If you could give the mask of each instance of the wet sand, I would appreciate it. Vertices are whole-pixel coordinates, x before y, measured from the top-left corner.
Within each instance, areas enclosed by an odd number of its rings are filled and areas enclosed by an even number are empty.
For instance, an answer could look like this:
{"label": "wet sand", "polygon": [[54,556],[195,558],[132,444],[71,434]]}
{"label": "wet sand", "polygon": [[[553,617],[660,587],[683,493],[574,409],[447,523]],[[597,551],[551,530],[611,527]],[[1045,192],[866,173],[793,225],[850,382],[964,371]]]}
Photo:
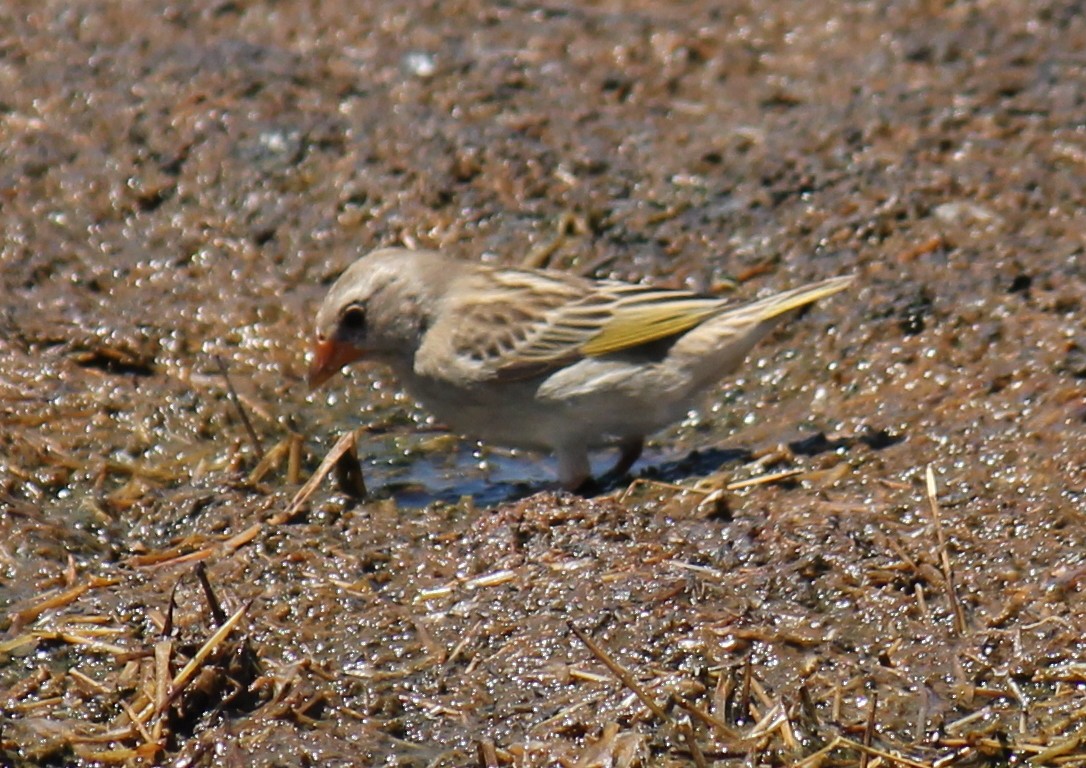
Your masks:
{"label": "wet sand", "polygon": [[[507,3],[7,3],[0,16],[0,558],[0,762],[12,765],[856,765],[961,765],[1082,765],[1086,455],[1084,18],[1075,3],[715,3]],[[856,286],[782,328],[684,424],[654,436],[635,480],[586,499],[549,491],[550,459],[478,445],[442,431],[378,368],[359,368],[312,395],[303,382],[314,309],[333,278],[362,252],[387,244],[442,248],[464,259],[537,264],[598,276],[755,295],[834,275],[857,274]],[[290,504],[338,438],[354,428],[369,498],[353,500],[326,477],[301,504]]]}

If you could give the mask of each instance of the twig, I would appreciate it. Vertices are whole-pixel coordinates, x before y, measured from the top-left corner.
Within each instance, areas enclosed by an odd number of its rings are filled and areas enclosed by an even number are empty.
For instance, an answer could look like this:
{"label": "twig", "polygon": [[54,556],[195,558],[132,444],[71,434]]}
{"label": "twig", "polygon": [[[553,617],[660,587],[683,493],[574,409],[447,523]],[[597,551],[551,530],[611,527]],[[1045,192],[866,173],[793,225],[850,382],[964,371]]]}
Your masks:
{"label": "twig", "polygon": [[337,487],[343,493],[355,499],[364,499],[367,494],[363,472],[357,456],[356,445],[353,441],[350,447],[341,455],[334,465]]}
{"label": "twig", "polygon": [[572,622],[568,620],[567,624],[571,630],[592,653],[628,688],[632,691],[653,714],[664,722],[672,723],[672,719],[640,685],[631,673],[619,664],[598,644]]}
{"label": "twig", "polygon": [[738,711],[738,716],[745,720],[752,716],[751,707],[751,687],[753,674],[752,669],[751,657],[748,655],[745,661],[743,677],[740,692]]}
{"label": "twig", "polygon": [[202,561],[197,563],[194,569],[195,573],[204,593],[214,620],[217,626],[221,626],[226,621],[227,617],[220,604],[214,592],[207,575],[206,565]]}
{"label": "twig", "polygon": [[[871,704],[865,729],[862,742],[865,747],[870,748],[872,743],[878,699],[877,691],[872,693]],[[869,760],[869,753],[865,750],[861,755],[859,764],[859,768],[867,768]]]}
{"label": "twig", "polygon": [[213,356],[228,390],[230,400],[239,415],[255,453],[259,459],[264,459],[264,452],[261,446],[259,438],[239,398],[230,378],[226,365],[221,356],[217,354]]}
{"label": "twig", "polygon": [[173,634],[174,618],[174,614],[176,607],[176,595],[181,582],[180,575],[174,582],[173,586],[170,593],[166,615],[162,625],[161,634],[162,638],[168,638]]}
{"label": "twig", "polygon": [[931,465],[927,465],[926,470],[926,482],[929,504],[936,532],[941,564],[947,585],[948,599],[953,611],[955,629],[958,635],[963,635],[965,631],[965,617],[957,595],[953,577],[953,573],[942,527],[935,480]]}

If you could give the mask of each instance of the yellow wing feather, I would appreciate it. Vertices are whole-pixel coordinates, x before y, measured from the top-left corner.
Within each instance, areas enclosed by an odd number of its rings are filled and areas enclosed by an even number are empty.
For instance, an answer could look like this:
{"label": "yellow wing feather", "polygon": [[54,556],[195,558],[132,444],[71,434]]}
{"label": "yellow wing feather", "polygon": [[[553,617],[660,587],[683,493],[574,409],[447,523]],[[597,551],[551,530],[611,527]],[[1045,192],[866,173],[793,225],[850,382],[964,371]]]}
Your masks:
{"label": "yellow wing feather", "polygon": [[600,356],[628,349],[682,333],[717,315],[734,314],[753,325],[801,307],[842,290],[853,281],[852,275],[825,280],[780,293],[752,303],[729,307],[723,300],[676,293],[670,298],[662,292],[645,304],[617,307],[613,316],[596,335],[580,346],[580,353],[586,356]]}
{"label": "yellow wing feather", "polygon": [[694,300],[686,298],[653,306],[634,307],[617,311],[614,317],[593,337],[581,346],[580,352],[586,356],[600,356],[624,350],[679,334],[692,328],[721,311],[723,304],[720,300]]}

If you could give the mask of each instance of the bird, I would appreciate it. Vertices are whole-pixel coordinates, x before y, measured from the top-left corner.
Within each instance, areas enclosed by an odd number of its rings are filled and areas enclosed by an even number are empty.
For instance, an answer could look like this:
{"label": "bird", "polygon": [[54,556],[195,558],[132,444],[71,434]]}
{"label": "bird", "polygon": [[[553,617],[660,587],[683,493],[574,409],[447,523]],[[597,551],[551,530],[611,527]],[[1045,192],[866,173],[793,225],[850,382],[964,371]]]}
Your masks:
{"label": "bird", "polygon": [[752,348],[790,313],[847,288],[854,276],[834,277],[739,305],[723,297],[607,279],[592,279],[555,270],[487,265],[453,258],[443,252],[390,247],[364,254],[339,276],[318,308],[308,381],[311,391],[321,387],[340,370],[363,359],[385,364],[409,394],[454,431],[490,444],[554,452],[560,486],[572,492],[592,484],[589,450],[617,446],[621,455],[609,475],[625,476],[640,456],[647,436],[685,417],[720,379],[738,368]]}

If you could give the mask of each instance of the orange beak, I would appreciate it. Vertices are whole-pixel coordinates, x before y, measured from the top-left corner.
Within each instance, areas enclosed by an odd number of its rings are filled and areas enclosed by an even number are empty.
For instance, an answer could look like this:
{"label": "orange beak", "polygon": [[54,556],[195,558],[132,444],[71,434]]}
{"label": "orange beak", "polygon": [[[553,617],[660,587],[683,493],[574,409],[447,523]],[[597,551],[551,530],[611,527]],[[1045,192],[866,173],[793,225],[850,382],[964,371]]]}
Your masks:
{"label": "orange beak", "polygon": [[317,389],[335,375],[339,370],[363,357],[363,351],[350,344],[332,339],[317,340],[313,348],[313,358],[308,371],[308,384],[311,390]]}

